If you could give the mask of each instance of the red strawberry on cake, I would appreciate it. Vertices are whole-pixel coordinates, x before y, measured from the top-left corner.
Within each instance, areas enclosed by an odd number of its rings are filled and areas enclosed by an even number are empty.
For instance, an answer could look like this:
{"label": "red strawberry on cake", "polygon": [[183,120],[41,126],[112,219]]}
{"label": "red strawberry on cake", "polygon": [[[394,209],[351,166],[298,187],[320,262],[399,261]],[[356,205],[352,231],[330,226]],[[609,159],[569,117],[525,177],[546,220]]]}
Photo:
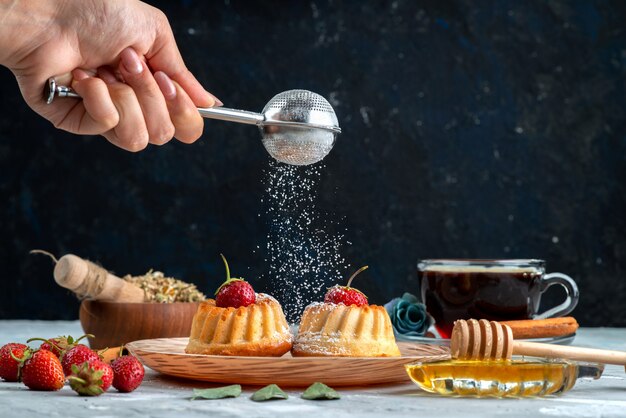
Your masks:
{"label": "red strawberry on cake", "polygon": [[355,288],[350,287],[353,280],[360,273],[368,268],[368,266],[364,266],[355,272],[350,278],[346,286],[336,285],[328,289],[324,299],[324,303],[331,303],[335,304],[342,303],[347,306],[352,305],[361,306],[368,305],[367,297],[362,292]]}

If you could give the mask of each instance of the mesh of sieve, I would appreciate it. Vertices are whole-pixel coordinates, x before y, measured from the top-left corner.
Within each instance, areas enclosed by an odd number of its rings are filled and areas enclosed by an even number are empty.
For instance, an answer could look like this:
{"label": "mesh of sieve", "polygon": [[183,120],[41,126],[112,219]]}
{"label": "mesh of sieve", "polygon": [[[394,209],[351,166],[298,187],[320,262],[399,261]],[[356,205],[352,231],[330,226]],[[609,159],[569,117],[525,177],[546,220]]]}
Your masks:
{"label": "mesh of sieve", "polygon": [[336,114],[328,101],[318,94],[305,90],[290,90],[278,94],[269,101],[262,112],[265,117],[264,123],[260,127],[265,148],[272,157],[281,162],[294,165],[307,165],[315,163],[321,160],[329,153],[333,146],[339,129]]}

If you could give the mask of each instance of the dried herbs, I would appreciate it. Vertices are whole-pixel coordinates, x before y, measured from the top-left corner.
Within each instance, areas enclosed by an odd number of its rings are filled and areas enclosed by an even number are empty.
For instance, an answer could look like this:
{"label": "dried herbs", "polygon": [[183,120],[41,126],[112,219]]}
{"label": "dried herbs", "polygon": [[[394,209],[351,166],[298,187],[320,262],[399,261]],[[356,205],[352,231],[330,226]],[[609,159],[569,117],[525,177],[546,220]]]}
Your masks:
{"label": "dried herbs", "polygon": [[162,272],[150,270],[145,274],[141,276],[133,276],[127,275],[123,277],[124,280],[133,284],[144,290],[147,302],[165,303],[180,302],[196,302],[205,300],[206,296],[198,290],[195,284],[190,284],[174,278],[166,277]]}

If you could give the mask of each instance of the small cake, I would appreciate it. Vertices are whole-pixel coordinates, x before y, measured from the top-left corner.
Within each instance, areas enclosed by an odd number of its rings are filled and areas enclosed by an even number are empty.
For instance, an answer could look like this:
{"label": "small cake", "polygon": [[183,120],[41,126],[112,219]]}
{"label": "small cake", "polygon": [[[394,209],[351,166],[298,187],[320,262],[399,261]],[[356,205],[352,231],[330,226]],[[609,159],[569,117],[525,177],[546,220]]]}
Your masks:
{"label": "small cake", "polygon": [[305,308],[292,351],[293,356],[333,356],[356,357],[379,357],[400,356],[400,352],[396,343],[390,319],[384,307],[376,305],[368,305],[366,296],[356,289],[350,287],[351,282],[356,275],[367,268],[367,265],[354,274],[350,279],[347,286],[334,286],[326,293],[324,303],[313,303]]}
{"label": "small cake", "polygon": [[367,306],[362,306],[328,303],[314,303],[306,307],[302,317],[300,327],[292,351],[293,356],[333,356],[366,357],[399,356],[400,352],[396,343],[389,317],[384,307],[375,305]]}
{"label": "small cake", "polygon": [[292,337],[281,306],[273,297],[262,293],[256,294],[249,283],[241,279],[231,277],[226,259],[222,256],[226,266],[227,276],[226,282],[217,290],[215,299],[210,299],[201,303],[193,319],[191,333],[185,352],[191,354],[221,355],[230,356],[281,356],[290,350],[292,346]]}
{"label": "small cake", "polygon": [[226,355],[231,356],[281,356],[290,350],[292,345],[292,339],[290,331],[280,304],[271,296],[263,294],[256,294],[256,303],[246,306],[225,308],[216,306],[215,299],[210,299],[201,303],[193,319],[190,339],[185,351],[192,354]]}

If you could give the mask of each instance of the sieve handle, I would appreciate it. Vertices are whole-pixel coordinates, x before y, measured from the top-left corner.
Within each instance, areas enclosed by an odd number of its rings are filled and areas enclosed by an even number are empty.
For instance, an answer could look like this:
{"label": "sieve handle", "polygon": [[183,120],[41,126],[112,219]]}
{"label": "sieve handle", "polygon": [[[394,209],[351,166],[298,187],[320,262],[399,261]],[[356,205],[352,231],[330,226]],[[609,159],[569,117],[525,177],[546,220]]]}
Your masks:
{"label": "sieve handle", "polygon": [[[261,125],[265,119],[264,115],[255,112],[219,107],[217,108],[198,108],[200,115],[205,118],[214,119],[239,123],[257,125]],[[50,78],[44,88],[43,97],[47,104],[51,104],[56,97],[82,98],[74,90],[67,86],[57,85],[54,78]]]}
{"label": "sieve handle", "polygon": [[220,107],[216,107],[214,108],[198,108],[200,115],[205,118],[222,120],[232,122],[247,124],[260,125],[266,119],[262,114],[254,112]]}

